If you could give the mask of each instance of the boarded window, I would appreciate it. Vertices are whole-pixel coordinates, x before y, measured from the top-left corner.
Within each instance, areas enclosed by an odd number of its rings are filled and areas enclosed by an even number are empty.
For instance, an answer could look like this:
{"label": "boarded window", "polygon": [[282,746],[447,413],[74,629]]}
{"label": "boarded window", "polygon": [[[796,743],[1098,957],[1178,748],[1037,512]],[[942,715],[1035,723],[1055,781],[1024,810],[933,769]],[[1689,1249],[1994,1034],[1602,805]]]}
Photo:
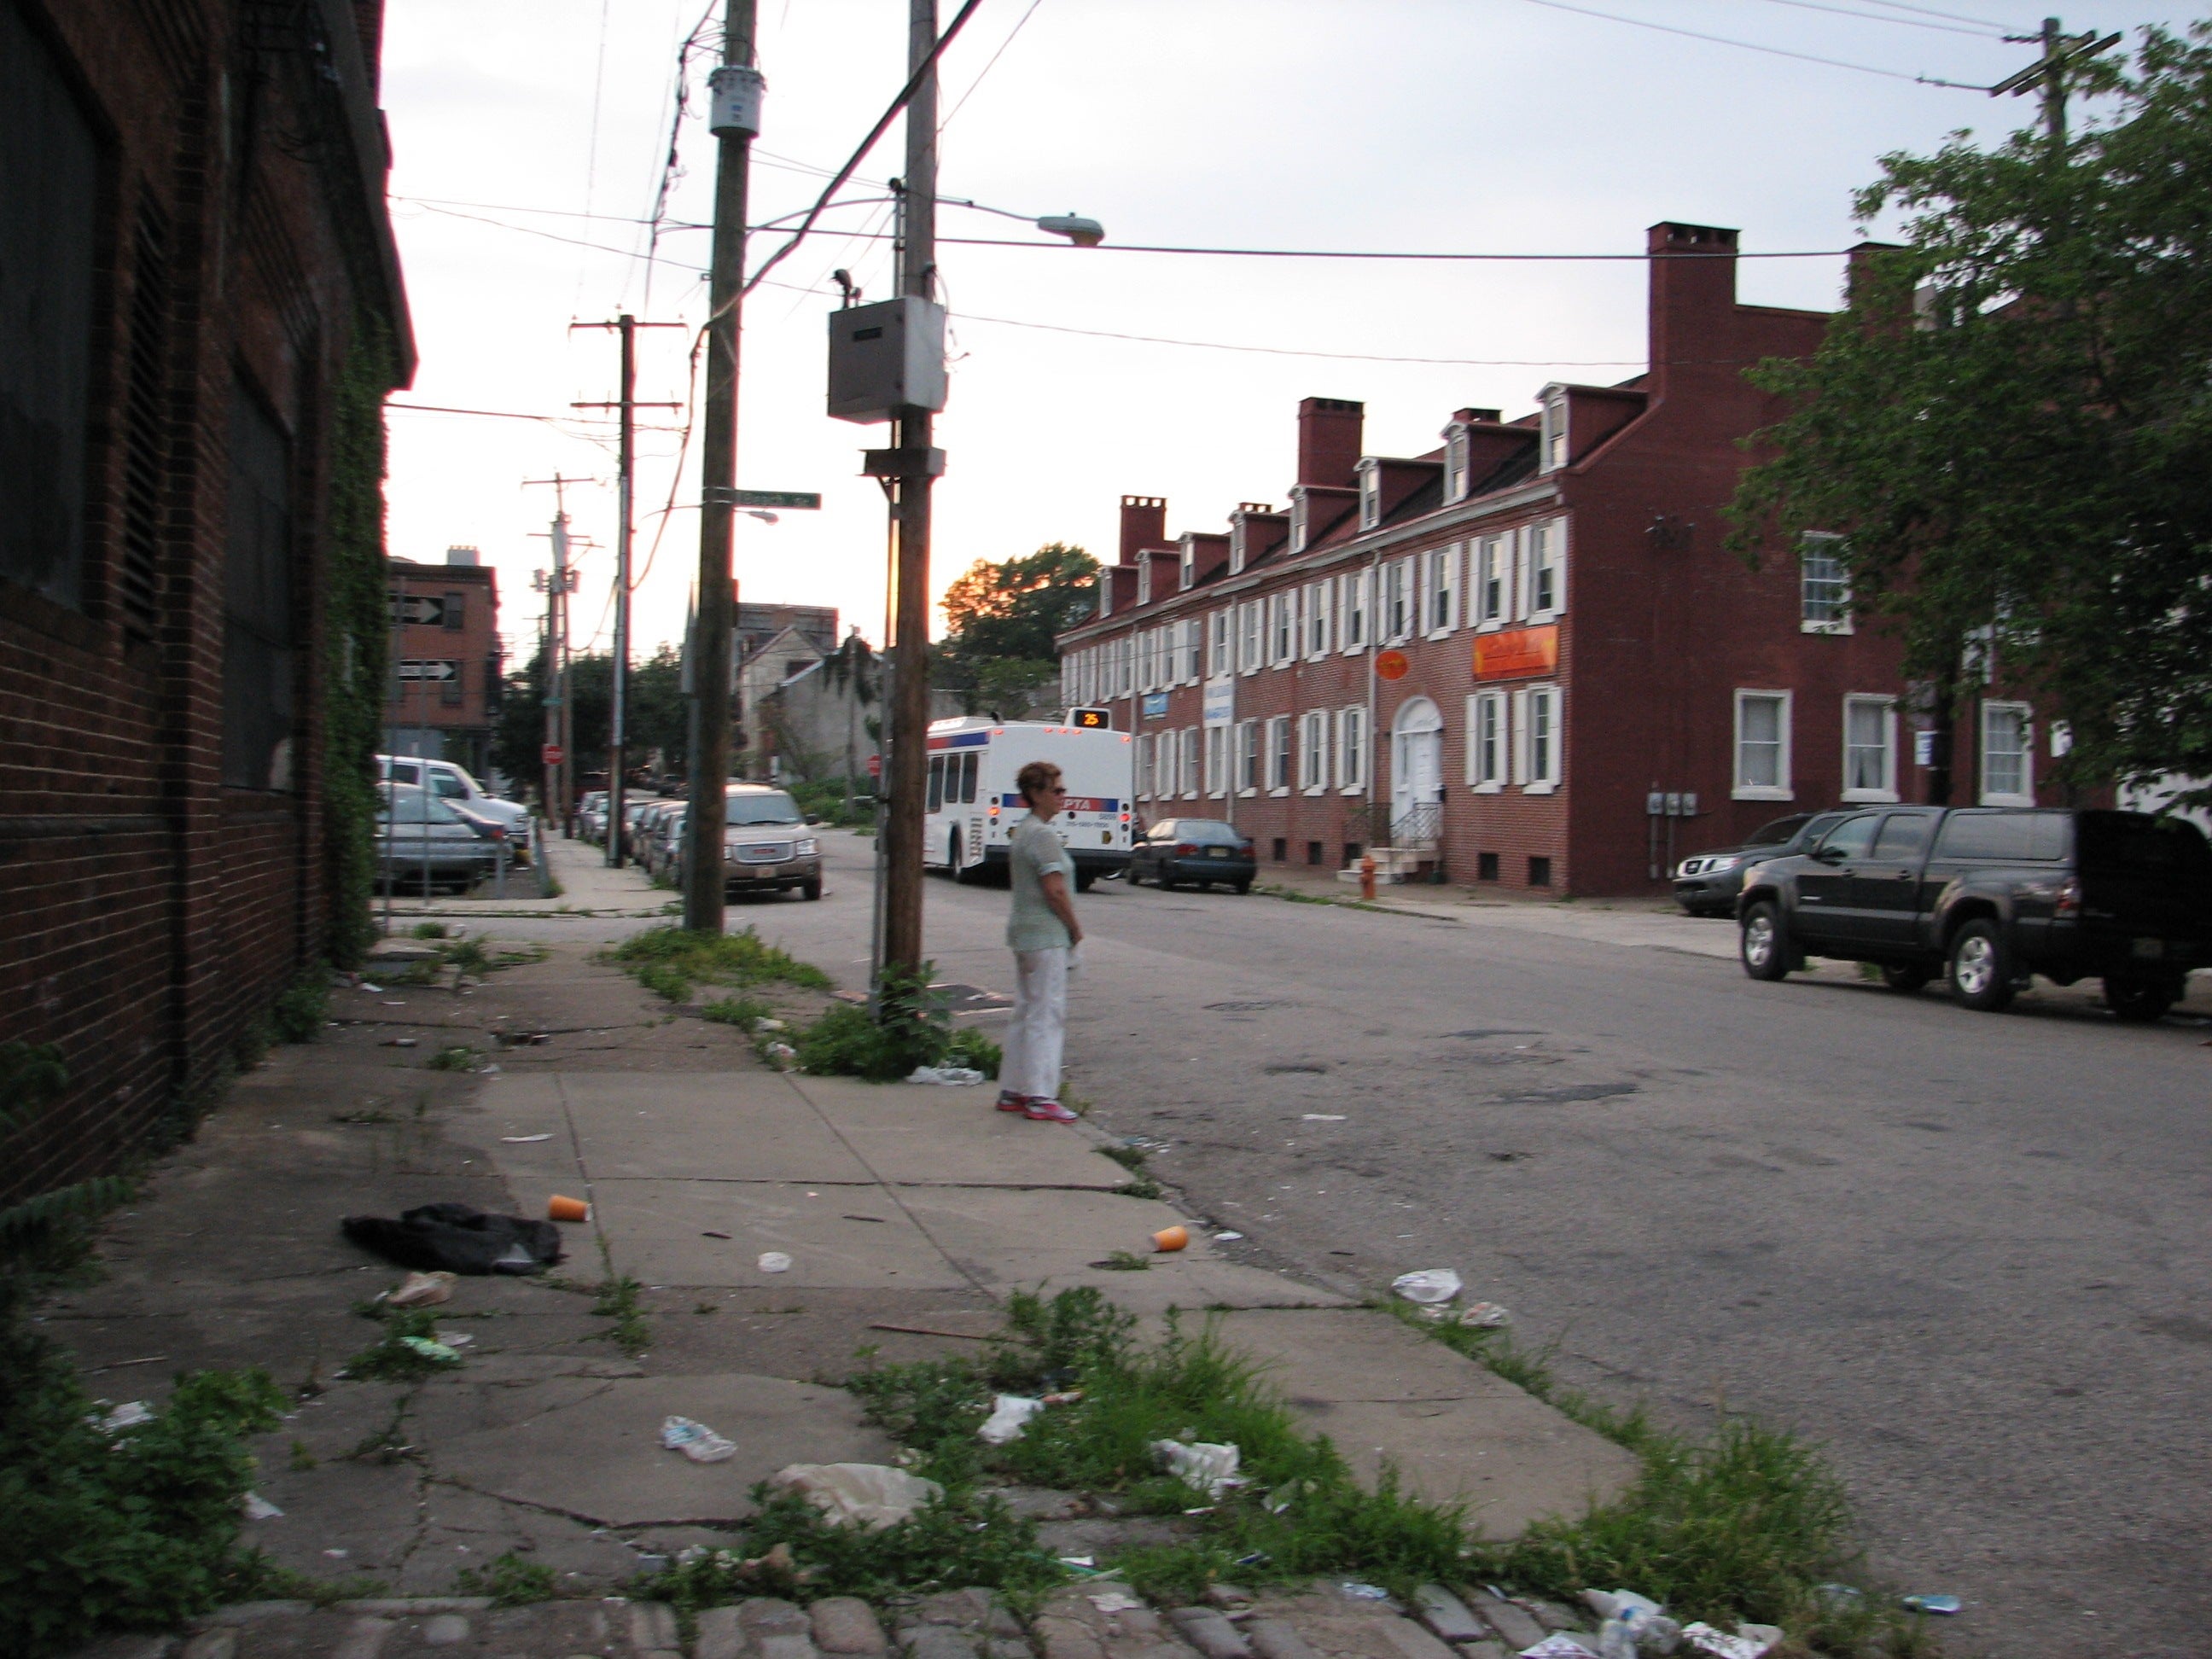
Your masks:
{"label": "boarded window", "polygon": [[53,54],[9,0],[0,0],[0,574],[61,605],[83,605],[83,512],[99,157],[94,133],[65,84]]}
{"label": "boarded window", "polygon": [[293,614],[289,503],[290,453],[286,435],[245,386],[234,384],[229,419],[228,507],[226,541],[223,781],[243,788],[286,790],[292,788],[293,673]]}

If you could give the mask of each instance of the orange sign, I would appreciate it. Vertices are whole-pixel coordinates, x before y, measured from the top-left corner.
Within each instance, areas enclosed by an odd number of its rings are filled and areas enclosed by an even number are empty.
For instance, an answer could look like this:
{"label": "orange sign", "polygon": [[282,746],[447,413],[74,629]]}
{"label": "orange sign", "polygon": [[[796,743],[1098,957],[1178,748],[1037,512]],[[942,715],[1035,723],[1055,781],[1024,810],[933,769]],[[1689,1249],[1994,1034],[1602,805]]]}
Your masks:
{"label": "orange sign", "polygon": [[1554,623],[1475,635],[1474,644],[1474,676],[1478,681],[1542,674],[1556,668],[1558,659],[1558,629]]}
{"label": "orange sign", "polygon": [[1375,670],[1377,676],[1383,680],[1395,682],[1405,677],[1409,671],[1410,665],[1409,659],[1403,652],[1396,649],[1389,649],[1379,653],[1376,659]]}

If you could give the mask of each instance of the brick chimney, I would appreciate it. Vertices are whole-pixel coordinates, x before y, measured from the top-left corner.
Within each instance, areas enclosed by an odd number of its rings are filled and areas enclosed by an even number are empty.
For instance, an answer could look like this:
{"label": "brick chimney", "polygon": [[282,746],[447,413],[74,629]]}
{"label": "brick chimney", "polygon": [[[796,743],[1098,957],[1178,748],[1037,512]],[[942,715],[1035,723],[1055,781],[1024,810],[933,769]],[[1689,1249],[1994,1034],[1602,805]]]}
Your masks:
{"label": "brick chimney", "polygon": [[1678,369],[1696,373],[1695,359],[1721,356],[1712,349],[1712,337],[1723,337],[1735,307],[1737,230],[1662,222],[1649,228],[1647,249],[1650,255],[1649,352],[1654,386],[1662,398],[1671,373]]}
{"label": "brick chimney", "polygon": [[1298,440],[1296,483],[1349,489],[1357,486],[1356,466],[1362,453],[1364,404],[1357,401],[1309,397],[1298,405]]}
{"label": "brick chimney", "polygon": [[1125,495],[1121,499],[1118,563],[1133,566],[1140,550],[1165,544],[1165,498]]}

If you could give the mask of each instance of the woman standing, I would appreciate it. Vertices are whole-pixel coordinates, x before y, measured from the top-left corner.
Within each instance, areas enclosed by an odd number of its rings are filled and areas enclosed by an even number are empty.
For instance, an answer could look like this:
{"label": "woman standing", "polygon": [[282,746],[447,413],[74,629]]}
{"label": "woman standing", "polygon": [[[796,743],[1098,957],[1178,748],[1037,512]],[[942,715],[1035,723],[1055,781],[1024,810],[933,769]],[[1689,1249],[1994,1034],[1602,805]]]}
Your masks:
{"label": "woman standing", "polygon": [[1083,934],[1071,901],[1075,867],[1064,843],[1048,825],[1062,807],[1066,793],[1060,768],[1038,760],[1023,766],[1015,781],[1031,813],[1013,830],[1008,848],[1012,902],[1006,937],[1016,963],[1016,996],[1002,1062],[998,1109],[1045,1121],[1074,1123],[1078,1116],[1058,1100],[1070,957]]}

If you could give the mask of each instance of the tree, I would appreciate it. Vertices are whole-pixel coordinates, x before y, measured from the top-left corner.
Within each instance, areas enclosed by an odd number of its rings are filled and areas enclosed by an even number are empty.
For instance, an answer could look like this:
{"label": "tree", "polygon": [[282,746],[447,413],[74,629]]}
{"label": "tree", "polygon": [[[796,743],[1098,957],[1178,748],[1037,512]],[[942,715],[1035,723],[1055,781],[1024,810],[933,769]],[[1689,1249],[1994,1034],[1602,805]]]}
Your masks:
{"label": "tree", "polygon": [[1856,204],[1863,222],[1893,205],[1909,213],[1908,245],[1866,257],[1849,301],[1812,359],[1764,362],[1750,378],[1785,402],[1784,417],[1747,441],[1770,453],[1745,473],[1731,510],[1739,550],[1795,551],[1804,532],[1834,531],[1855,612],[1900,630],[1911,673],[1964,696],[1990,672],[2043,697],[2074,738],[2058,771],[2073,787],[2170,773],[2212,779],[2212,26],[2197,25],[2185,40],[2151,28],[2131,69],[2106,63],[2075,74],[2111,100],[2110,113],[2071,138],[2024,131],[1985,151],[1960,132],[1931,157],[1892,155]]}
{"label": "tree", "polygon": [[[674,647],[663,643],[650,659],[632,665],[628,681],[626,748],[630,765],[641,764],[656,749],[681,766],[686,751],[688,713],[681,689],[682,659]],[[520,672],[507,675],[493,742],[493,765],[511,778],[542,780],[541,749],[545,733],[546,663],[542,643]],[[611,729],[612,654],[586,653],[570,659],[574,767],[579,774],[606,768]]]}
{"label": "tree", "polygon": [[1096,601],[1091,583],[1098,562],[1080,548],[1056,542],[1045,544],[1030,555],[995,563],[980,559],[949,586],[943,602],[948,629],[939,648],[939,683],[960,693],[972,713],[987,705],[1007,714],[1012,704],[1024,713],[1038,690],[1058,677],[1056,636],[1091,613]]}

